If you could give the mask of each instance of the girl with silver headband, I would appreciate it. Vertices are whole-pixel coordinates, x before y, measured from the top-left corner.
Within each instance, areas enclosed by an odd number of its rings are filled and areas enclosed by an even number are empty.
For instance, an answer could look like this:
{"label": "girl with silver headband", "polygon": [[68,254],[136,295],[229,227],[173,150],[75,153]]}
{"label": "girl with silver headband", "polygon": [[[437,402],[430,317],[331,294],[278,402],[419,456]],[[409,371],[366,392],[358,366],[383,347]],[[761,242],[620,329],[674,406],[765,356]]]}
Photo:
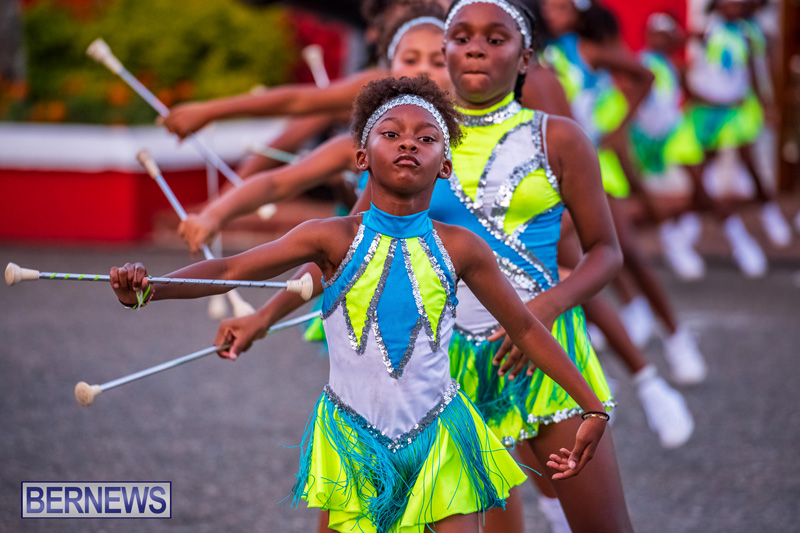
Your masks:
{"label": "girl with silver headband", "polygon": [[[552,448],[553,479],[568,479],[582,472],[602,442],[608,418],[600,401],[557,342],[525,306],[498,267],[491,248],[470,230],[430,220],[428,209],[435,182],[446,181],[453,171],[448,146],[457,147],[461,134],[452,101],[429,80],[403,78],[371,82],[360,95],[354,109],[353,133],[360,146],[355,157],[359,170],[370,172],[371,208],[359,215],[306,222],[278,240],[224,260],[200,262],[175,273],[213,279],[231,276],[255,279],[273,276],[304,262],[313,261],[324,275],[323,310],[330,351],[330,379],[311,416],[301,446],[301,461],[293,501],[329,510],[328,530],[378,532],[478,532],[482,513],[504,506],[511,487],[524,483],[525,475],[486,425],[479,412],[451,377],[447,349],[456,312],[459,279],[492,312],[533,362],[565,388],[579,404],[584,419],[563,449]],[[121,301],[128,302],[146,285],[144,266],[127,264],[115,290]],[[217,344],[229,346],[220,355],[235,359],[250,341],[224,326],[217,334]],[[166,288],[155,293],[153,299],[202,296],[212,291]]]}
{"label": "girl with silver headband", "polygon": [[[580,128],[571,121],[522,108],[512,94],[519,75],[525,72],[532,54],[532,29],[522,10],[511,2],[463,0],[452,5],[445,28],[445,54],[457,102],[464,116],[465,142],[453,151],[454,173],[448,182],[437,183],[431,203],[432,218],[467,228],[479,234],[492,248],[499,266],[533,313],[549,328],[608,409],[615,405],[587,335],[582,311],[576,306],[602,288],[620,265],[620,252],[603,192],[595,150]],[[528,449],[539,462],[557,468],[558,461],[545,450],[553,446],[567,447],[581,410],[566,393],[536,368],[522,374],[521,355],[467,289],[462,290],[450,353],[452,373],[482,411],[490,428],[508,444]],[[559,497],[571,527],[577,531],[627,531],[631,529],[611,439],[607,437],[598,448],[594,463],[578,477],[553,483],[547,489]],[[561,215],[566,207],[571,213],[586,254],[567,278],[561,281],[556,261]],[[488,513],[485,531],[522,531],[521,502],[512,496],[506,511]]]}

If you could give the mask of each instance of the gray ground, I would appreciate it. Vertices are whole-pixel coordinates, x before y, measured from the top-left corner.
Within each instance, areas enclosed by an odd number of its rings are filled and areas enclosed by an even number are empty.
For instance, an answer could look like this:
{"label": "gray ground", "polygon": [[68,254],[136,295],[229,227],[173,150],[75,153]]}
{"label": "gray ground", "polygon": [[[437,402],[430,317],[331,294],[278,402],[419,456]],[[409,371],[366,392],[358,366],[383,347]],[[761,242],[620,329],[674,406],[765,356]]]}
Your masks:
{"label": "gray ground", "polygon": [[[80,408],[73,399],[73,386],[77,381],[103,382],[210,345],[217,326],[207,318],[204,301],[165,302],[136,313],[122,310],[107,285],[82,283],[38,282],[0,289],[0,460],[0,531],[313,531],[317,513],[305,509],[295,510],[280,502],[292,486],[299,451],[288,447],[298,443],[305,423],[326,379],[327,365],[315,346],[303,343],[297,327],[262,342],[235,364],[212,357],[100,395],[90,408]],[[797,463],[800,437],[800,348],[800,292],[797,261],[784,261],[763,281],[745,281],[730,265],[712,264],[707,282],[683,285],[661,272],[680,314],[695,331],[712,368],[708,383],[684,391],[698,425],[691,442],[679,450],[663,451],[648,428],[632,387],[615,362],[607,360],[609,374],[618,379],[618,408],[614,430],[630,512],[637,532],[674,532],[797,531],[800,523],[800,467]],[[20,520],[20,482],[31,481],[172,480],[173,514],[172,520]],[[110,266],[137,257],[156,274],[184,265],[183,253],[124,248],[113,250],[60,250],[4,246],[0,252],[0,265],[11,261],[42,270],[106,272]],[[534,503],[533,489],[526,487],[528,532],[549,531]],[[653,340],[647,351],[664,370],[660,343]],[[250,291],[244,295],[254,302],[264,294]]]}

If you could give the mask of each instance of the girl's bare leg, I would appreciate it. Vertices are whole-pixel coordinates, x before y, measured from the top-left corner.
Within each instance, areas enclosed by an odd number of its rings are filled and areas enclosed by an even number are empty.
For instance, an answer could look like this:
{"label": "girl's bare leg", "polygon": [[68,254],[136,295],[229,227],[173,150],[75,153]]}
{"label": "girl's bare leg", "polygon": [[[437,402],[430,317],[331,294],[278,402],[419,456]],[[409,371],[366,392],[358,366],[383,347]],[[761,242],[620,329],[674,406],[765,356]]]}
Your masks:
{"label": "girl's bare leg", "polygon": [[[571,479],[551,482],[574,533],[624,533],[633,531],[626,504],[611,434],[611,428],[607,428],[593,458],[579,475]],[[576,433],[581,421],[580,417],[574,417],[555,424],[541,425],[539,434],[536,438],[526,441],[541,462],[546,462],[550,454],[562,448],[570,449],[574,446]],[[544,476],[554,474],[549,468],[545,468]]]}
{"label": "girl's bare leg", "polygon": [[453,515],[437,522],[432,529],[429,525],[425,530],[437,533],[478,533],[481,520],[481,513],[473,513],[466,515]]}
{"label": "girl's bare leg", "polygon": [[[524,533],[524,521],[523,504],[521,496],[519,492],[522,487],[515,487],[510,490],[509,496],[506,500],[506,505],[505,509],[495,508],[488,510],[485,514],[485,521],[481,530],[484,533]],[[535,474],[531,474],[530,478],[539,477]],[[441,531],[437,526],[436,531]]]}
{"label": "girl's bare leg", "polygon": [[329,515],[328,511],[323,510],[319,513],[318,528],[318,533],[336,533],[335,530],[328,527],[329,521]]}
{"label": "girl's bare leg", "polygon": [[631,374],[635,374],[646,366],[647,362],[642,354],[630,338],[623,324],[612,307],[598,295],[583,304],[583,307],[587,320],[595,324],[601,331],[605,337],[609,346],[622,362]]}
{"label": "girl's bare leg", "polygon": [[661,321],[667,331],[671,335],[677,331],[677,325],[675,317],[664,290],[655,274],[640,253],[636,244],[631,222],[625,207],[619,200],[610,198],[609,203],[617,232],[624,259],[624,264],[644,295],[648,300],[653,310]]}

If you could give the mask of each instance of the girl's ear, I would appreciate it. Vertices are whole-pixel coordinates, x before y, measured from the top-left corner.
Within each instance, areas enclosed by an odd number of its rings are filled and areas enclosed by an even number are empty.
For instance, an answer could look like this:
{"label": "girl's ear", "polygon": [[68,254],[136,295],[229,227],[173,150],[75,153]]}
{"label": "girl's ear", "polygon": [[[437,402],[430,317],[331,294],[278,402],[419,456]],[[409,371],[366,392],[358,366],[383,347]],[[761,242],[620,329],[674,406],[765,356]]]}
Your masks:
{"label": "girl's ear", "polygon": [[369,163],[368,165],[366,150],[364,149],[358,149],[356,153],[356,166],[361,172],[369,170]]}
{"label": "girl's ear", "polygon": [[445,158],[443,161],[442,166],[436,178],[443,179],[448,179],[452,174],[453,168],[451,159]]}
{"label": "girl's ear", "polygon": [[529,65],[532,57],[533,50],[529,48],[522,49],[520,60],[519,69],[519,74],[525,74],[528,70]]}

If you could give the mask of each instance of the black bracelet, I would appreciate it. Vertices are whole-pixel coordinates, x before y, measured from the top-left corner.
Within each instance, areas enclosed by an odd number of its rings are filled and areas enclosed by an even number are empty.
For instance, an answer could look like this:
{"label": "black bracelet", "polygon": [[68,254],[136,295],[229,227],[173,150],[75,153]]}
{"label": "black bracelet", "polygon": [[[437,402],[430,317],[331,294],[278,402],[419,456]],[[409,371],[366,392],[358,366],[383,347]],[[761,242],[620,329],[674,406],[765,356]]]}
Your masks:
{"label": "black bracelet", "polygon": [[599,411],[590,411],[588,412],[584,412],[581,416],[582,420],[585,420],[589,418],[599,418],[609,422],[610,416],[608,413]]}

